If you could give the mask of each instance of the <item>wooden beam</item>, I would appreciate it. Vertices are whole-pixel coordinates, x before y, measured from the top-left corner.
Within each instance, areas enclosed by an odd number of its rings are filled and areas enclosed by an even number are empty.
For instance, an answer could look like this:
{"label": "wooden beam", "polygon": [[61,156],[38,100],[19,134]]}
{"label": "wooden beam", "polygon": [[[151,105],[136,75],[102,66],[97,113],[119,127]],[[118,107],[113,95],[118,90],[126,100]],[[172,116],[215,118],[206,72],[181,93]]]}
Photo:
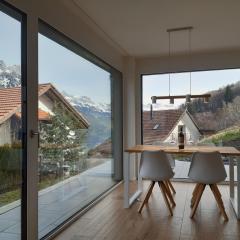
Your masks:
{"label": "wooden beam", "polygon": [[[169,95],[167,96],[153,96],[157,99],[155,100],[166,99],[174,99],[172,98],[177,99],[185,99],[186,97],[186,95]],[[198,95],[190,95],[191,98],[210,98],[211,96],[211,94],[202,94]]]}

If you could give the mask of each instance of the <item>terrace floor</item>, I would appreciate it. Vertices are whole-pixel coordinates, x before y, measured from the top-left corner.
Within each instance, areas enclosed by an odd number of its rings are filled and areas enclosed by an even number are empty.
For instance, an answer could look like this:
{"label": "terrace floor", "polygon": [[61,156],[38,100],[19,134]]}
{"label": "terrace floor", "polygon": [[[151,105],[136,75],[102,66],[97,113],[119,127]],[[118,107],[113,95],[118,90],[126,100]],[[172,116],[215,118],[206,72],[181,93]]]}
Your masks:
{"label": "terrace floor", "polygon": [[[111,176],[111,159],[103,164],[92,168],[78,175],[71,177],[60,182],[39,192],[39,237],[42,237],[55,228],[61,223],[78,211],[88,203],[95,199],[99,195],[110,188],[116,183]],[[2,208],[0,208],[0,240],[15,240],[20,239],[20,210],[19,201]]]}

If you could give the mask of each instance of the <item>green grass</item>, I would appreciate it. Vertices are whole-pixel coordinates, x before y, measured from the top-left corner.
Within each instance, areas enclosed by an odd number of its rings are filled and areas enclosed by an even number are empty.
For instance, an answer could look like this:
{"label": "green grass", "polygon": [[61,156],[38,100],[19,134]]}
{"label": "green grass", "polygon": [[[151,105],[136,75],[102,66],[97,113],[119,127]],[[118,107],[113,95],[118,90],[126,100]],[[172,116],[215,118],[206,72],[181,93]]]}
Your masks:
{"label": "green grass", "polygon": [[10,191],[3,194],[0,194],[0,207],[4,206],[5,205],[20,199],[21,192],[20,194],[20,189],[12,191]]}
{"label": "green grass", "polygon": [[[19,189],[11,191],[1,194],[0,195],[0,207],[1,207],[15,201],[20,199],[21,194],[21,190]],[[38,189],[41,190],[53,185],[61,181],[63,179],[59,179],[60,178],[56,179],[45,179],[40,183],[38,185]]]}
{"label": "green grass", "polygon": [[232,127],[234,128],[225,129],[225,130],[215,134],[202,140],[201,143],[211,143],[218,144],[222,142],[227,142],[235,140],[240,139],[240,127]]}
{"label": "green grass", "polygon": [[45,179],[42,181],[38,183],[38,190],[41,190],[51,186],[63,180],[59,178],[53,178],[55,179],[51,178],[48,178],[50,179]]}
{"label": "green grass", "polygon": [[[15,190],[11,191],[1,194],[0,195],[0,207],[4,206],[5,205],[20,199],[21,193],[20,189]],[[62,178],[46,178],[44,179],[38,183],[38,190],[41,190],[54,185],[63,180]]]}
{"label": "green grass", "polygon": [[[19,189],[15,190],[9,191],[8,192],[0,194],[0,207],[20,199],[21,194],[21,190]],[[38,189],[39,191],[46,188],[63,181],[63,178],[61,177],[57,178],[53,177],[43,177],[42,181],[38,183]],[[95,162],[89,163],[91,164],[87,167],[90,168],[91,168],[98,165],[100,163],[105,162],[102,160],[97,162]],[[75,176],[76,174],[71,173],[71,174],[69,177]],[[87,169],[83,169],[84,172]]]}

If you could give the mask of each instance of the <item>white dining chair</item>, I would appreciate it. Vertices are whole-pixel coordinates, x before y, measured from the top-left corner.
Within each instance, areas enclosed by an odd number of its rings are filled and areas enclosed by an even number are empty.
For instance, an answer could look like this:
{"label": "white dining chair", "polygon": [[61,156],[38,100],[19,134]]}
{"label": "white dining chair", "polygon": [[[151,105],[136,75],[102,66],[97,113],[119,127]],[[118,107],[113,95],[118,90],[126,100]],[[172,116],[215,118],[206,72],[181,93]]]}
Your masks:
{"label": "white dining chair", "polygon": [[209,185],[211,190],[212,191],[217,203],[224,218],[227,222],[228,217],[225,211],[224,205],[222,199],[221,194],[216,184],[225,180],[227,176],[221,156],[220,152],[197,152],[193,154],[191,163],[188,176],[192,180],[197,183],[195,187],[192,195],[191,204],[192,209],[190,217],[193,218],[198,206],[202,195],[206,186]]}
{"label": "white dining chair", "polygon": [[[174,171],[174,169],[176,165],[175,160],[172,156],[172,154],[167,154],[167,156],[169,160],[170,165],[173,171]],[[166,183],[166,187],[167,187],[171,190],[173,194],[176,194],[176,191],[172,184],[170,180],[166,180],[165,183]]]}
{"label": "white dining chair", "polygon": [[168,180],[174,176],[174,172],[173,172],[167,156],[165,152],[161,151],[144,151],[141,156],[140,165],[140,176],[144,179],[150,180],[152,182],[151,183],[146,194],[142,203],[138,210],[140,214],[145,204],[147,204],[152,191],[155,184],[157,182],[162,192],[165,203],[169,210],[171,216],[172,214],[173,216],[172,208],[176,205],[173,198],[171,193],[165,183]]}

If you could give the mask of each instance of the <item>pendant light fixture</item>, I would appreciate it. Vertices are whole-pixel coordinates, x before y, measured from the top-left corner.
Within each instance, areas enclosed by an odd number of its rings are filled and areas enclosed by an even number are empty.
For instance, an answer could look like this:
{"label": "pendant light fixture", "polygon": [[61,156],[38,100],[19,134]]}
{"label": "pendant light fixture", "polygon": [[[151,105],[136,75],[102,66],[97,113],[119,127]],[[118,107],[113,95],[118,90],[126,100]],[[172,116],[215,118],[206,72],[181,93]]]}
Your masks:
{"label": "pendant light fixture", "polygon": [[[192,77],[191,66],[191,51],[192,53],[191,44],[191,32],[193,28],[192,26],[188,26],[186,27],[167,29],[168,35],[169,51],[168,56],[169,54],[169,82],[168,80],[169,86],[169,95],[167,96],[151,96],[152,104],[155,104],[157,100],[165,99],[169,99],[170,103],[170,104],[174,104],[174,100],[177,99],[185,99],[187,104],[191,102],[191,99],[199,98],[203,99],[205,103],[209,102],[209,98],[211,97],[211,94],[204,94],[192,95],[191,92]],[[189,69],[190,67],[189,76],[189,94],[183,95],[171,95],[171,77],[170,70],[171,44],[171,34],[172,32],[176,32],[178,31],[188,31],[188,43],[189,63]],[[152,105],[151,107],[151,117],[152,115]]]}

